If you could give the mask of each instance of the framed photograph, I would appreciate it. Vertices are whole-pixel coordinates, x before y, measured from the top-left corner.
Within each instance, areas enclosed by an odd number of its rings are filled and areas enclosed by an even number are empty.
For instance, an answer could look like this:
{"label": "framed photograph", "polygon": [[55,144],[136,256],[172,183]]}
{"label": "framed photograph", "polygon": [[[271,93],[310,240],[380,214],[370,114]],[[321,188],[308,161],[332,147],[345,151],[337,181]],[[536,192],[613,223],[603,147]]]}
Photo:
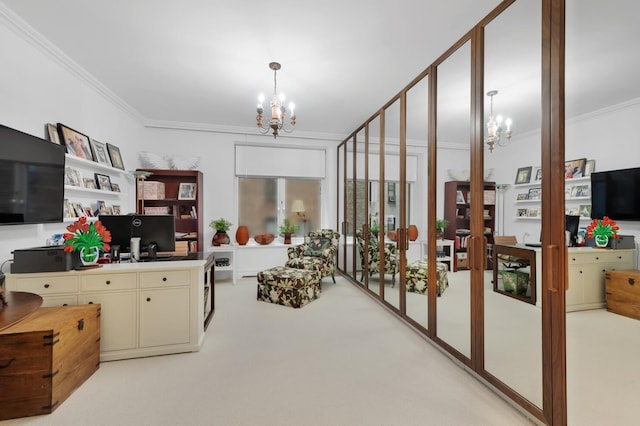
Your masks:
{"label": "framed photograph", "polygon": [[90,207],[83,207],[85,214],[88,217],[93,217],[93,213]]}
{"label": "framed photograph", "polygon": [[121,209],[120,205],[113,205],[112,208],[112,214],[117,215],[121,215]]}
{"label": "framed photograph", "polygon": [[395,183],[393,183],[389,182],[388,184],[387,182],[387,202],[390,204],[395,204],[396,200],[396,198]]}
{"label": "framed photograph", "polygon": [[66,218],[71,218],[75,217],[75,211],[72,204],[69,199],[64,199],[63,208],[63,217]]}
{"label": "framed photograph", "polygon": [[528,200],[528,193],[520,193],[518,194],[517,195],[517,200],[520,201],[524,200]]}
{"label": "framed photograph", "polygon": [[540,200],[541,198],[541,192],[542,192],[541,188],[537,187],[538,188],[533,188],[529,189],[528,198],[530,200]]}
{"label": "framed photograph", "polygon": [[57,144],[61,144],[58,132],[56,125],[52,124],[53,123],[48,123],[47,126],[47,134],[49,141],[50,141]]}
{"label": "framed photograph", "polygon": [[584,159],[579,159],[565,162],[565,179],[579,178],[584,176],[586,163],[586,158],[582,158]]}
{"label": "framed photograph", "polygon": [[588,185],[576,185],[572,187],[571,194],[571,198],[585,198],[590,197],[590,186]]}
{"label": "framed photograph", "polygon": [[113,183],[112,181],[111,186],[111,190],[114,192],[121,192],[120,189],[119,185],[117,183]]}
{"label": "framed photograph", "polygon": [[96,208],[94,216],[97,216],[101,214],[109,214],[109,210],[107,205],[106,205],[105,201],[99,200],[97,202],[97,208]]}
{"label": "framed photograph", "polygon": [[532,170],[532,166],[527,166],[529,167],[523,167],[518,169],[516,177],[515,184],[525,184],[530,182],[531,174]]}
{"label": "framed photograph", "polygon": [[465,204],[465,200],[462,191],[458,190],[456,192],[456,203],[459,204]]}
{"label": "framed photograph", "polygon": [[106,144],[109,155],[111,162],[112,167],[114,167],[123,170],[125,169],[124,165],[119,148],[111,144],[108,143]]}
{"label": "framed photograph", "polygon": [[78,170],[67,166],[65,169],[65,175],[64,184],[70,186],[81,186],[82,179],[81,181],[80,176],[80,174]]}
{"label": "framed photograph", "polygon": [[517,216],[520,217],[527,217],[528,215],[528,210],[526,209],[518,209],[517,212]]}
{"label": "framed photograph", "polygon": [[82,158],[93,161],[94,159],[91,150],[89,137],[66,126],[60,123],[57,123],[59,134],[66,148],[67,153]]}
{"label": "framed photograph", "polygon": [[535,167],[533,170],[533,178],[532,182],[541,182],[542,176],[542,171],[541,167]]}
{"label": "framed photograph", "polygon": [[97,189],[96,182],[94,179],[90,178],[83,178],[83,183],[85,188],[92,189]]}
{"label": "framed photograph", "polygon": [[588,160],[586,163],[584,172],[584,176],[587,177],[591,175],[595,170],[595,160]]}
{"label": "framed photograph", "polygon": [[82,203],[75,203],[73,204],[75,212],[75,213],[77,217],[81,217],[86,216],[86,214],[82,205],[80,204]]}
{"label": "framed photograph", "polygon": [[108,152],[106,144],[98,141],[92,138],[90,140],[91,147],[93,152],[94,160],[99,163],[111,167],[112,165]]}
{"label": "framed photograph", "polygon": [[97,188],[101,190],[111,191],[111,185],[110,178],[108,175],[98,174],[100,173],[95,173],[95,177]]}
{"label": "framed photograph", "polygon": [[588,205],[580,205],[579,208],[579,216],[585,218],[591,218],[591,206],[590,204]]}
{"label": "framed photograph", "polygon": [[180,200],[196,200],[196,183],[180,183],[179,187],[178,198]]}

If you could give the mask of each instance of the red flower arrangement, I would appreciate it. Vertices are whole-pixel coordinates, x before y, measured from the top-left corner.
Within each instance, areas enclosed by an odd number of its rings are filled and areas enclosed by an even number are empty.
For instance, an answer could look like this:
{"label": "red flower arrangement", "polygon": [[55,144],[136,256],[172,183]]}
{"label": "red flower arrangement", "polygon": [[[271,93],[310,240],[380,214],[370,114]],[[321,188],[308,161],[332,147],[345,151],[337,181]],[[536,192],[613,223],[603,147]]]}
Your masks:
{"label": "red flower arrangement", "polygon": [[619,228],[616,223],[608,217],[604,216],[602,220],[596,219],[591,222],[587,228],[587,238],[593,238],[597,236],[602,236],[610,238],[618,238],[617,231],[618,233]]}
{"label": "red flower arrangement", "polygon": [[86,217],[80,217],[77,221],[66,227],[69,232],[64,234],[65,246],[64,251],[67,252],[79,251],[83,249],[87,250],[97,248],[101,251],[105,252],[110,250],[111,235],[109,231],[104,227],[100,221],[88,223]]}

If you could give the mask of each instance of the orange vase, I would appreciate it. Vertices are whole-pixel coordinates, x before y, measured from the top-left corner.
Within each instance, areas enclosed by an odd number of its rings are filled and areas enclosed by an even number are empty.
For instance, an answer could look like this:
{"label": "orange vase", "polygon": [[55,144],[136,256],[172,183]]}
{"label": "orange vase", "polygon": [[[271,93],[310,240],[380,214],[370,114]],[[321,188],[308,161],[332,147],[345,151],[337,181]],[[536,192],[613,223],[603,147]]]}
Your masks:
{"label": "orange vase", "polygon": [[247,227],[243,225],[240,225],[237,229],[235,237],[236,238],[236,242],[240,245],[246,245],[249,239],[249,232]]}
{"label": "orange vase", "polygon": [[410,241],[416,241],[418,237],[418,229],[416,225],[409,225],[408,230],[408,237]]}

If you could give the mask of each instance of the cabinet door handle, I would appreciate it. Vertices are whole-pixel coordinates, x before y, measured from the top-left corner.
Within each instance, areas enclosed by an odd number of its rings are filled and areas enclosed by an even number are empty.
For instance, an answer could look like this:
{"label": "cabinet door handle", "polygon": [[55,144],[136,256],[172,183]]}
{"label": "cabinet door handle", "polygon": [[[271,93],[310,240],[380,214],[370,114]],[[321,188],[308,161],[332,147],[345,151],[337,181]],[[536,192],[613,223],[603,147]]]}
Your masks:
{"label": "cabinet door handle", "polygon": [[78,319],[78,324],[77,326],[78,330],[82,331],[84,328],[84,319],[80,319],[79,321]]}
{"label": "cabinet door handle", "polygon": [[147,302],[151,301],[151,299],[152,298],[148,297],[146,299]]}
{"label": "cabinet door handle", "polygon": [[49,288],[50,286],[50,284],[44,284],[44,288]]}
{"label": "cabinet door handle", "polygon": [[166,282],[167,280],[166,276],[165,278],[164,276],[162,279],[163,282]]}
{"label": "cabinet door handle", "polygon": [[91,305],[92,304],[94,304],[94,302],[90,301],[87,303]]}
{"label": "cabinet door handle", "polygon": [[106,285],[110,285],[111,283],[110,279],[109,281],[108,279],[106,282]]}
{"label": "cabinet door handle", "polygon": [[634,285],[635,283],[635,279],[633,278],[629,278],[628,281],[629,285]]}

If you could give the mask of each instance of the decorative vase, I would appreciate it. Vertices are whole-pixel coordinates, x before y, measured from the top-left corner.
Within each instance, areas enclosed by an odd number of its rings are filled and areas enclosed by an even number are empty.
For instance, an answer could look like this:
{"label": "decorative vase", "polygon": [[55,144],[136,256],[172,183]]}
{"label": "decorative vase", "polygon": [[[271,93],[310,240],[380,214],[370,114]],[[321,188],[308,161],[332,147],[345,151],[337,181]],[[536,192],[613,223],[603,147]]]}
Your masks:
{"label": "decorative vase", "polygon": [[603,248],[607,246],[608,245],[609,237],[604,235],[597,235],[593,238],[595,238],[595,241],[596,247]]}
{"label": "decorative vase", "polygon": [[284,240],[284,244],[291,244],[291,239],[292,233],[283,233]]}
{"label": "decorative vase", "polygon": [[443,240],[444,238],[444,230],[442,229],[437,229],[436,232],[436,238],[440,240]]}
{"label": "decorative vase", "polygon": [[86,251],[84,247],[80,249],[80,259],[82,264],[86,266],[87,265],[93,265],[97,264],[99,259],[100,251],[98,247],[91,247],[86,249]]}
{"label": "decorative vase", "polygon": [[418,237],[418,229],[416,225],[409,225],[408,230],[408,237],[410,241],[416,241]]}
{"label": "decorative vase", "polygon": [[241,225],[237,228],[236,235],[236,242],[240,245],[246,245],[249,239],[249,232],[247,226]]}
{"label": "decorative vase", "polygon": [[217,231],[214,235],[212,241],[212,245],[215,246],[219,246],[225,244],[230,244],[230,239],[228,235],[225,231]]}

